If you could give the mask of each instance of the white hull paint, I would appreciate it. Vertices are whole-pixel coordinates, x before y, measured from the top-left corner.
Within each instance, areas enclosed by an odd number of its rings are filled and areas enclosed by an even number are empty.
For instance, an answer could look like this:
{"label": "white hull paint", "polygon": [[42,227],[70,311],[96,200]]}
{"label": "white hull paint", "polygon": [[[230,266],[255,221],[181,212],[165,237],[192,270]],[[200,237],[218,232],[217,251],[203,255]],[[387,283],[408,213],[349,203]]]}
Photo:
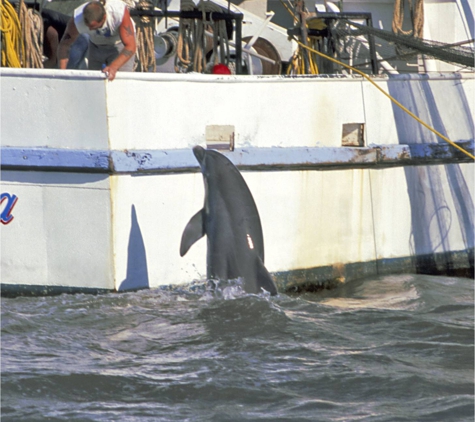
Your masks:
{"label": "white hull paint", "polygon": [[[2,169],[1,191],[18,198],[11,213],[12,221],[1,226],[1,281],[4,291],[31,291],[120,290],[182,284],[205,278],[206,242],[202,239],[181,259],[178,248],[185,225],[203,203],[203,181],[190,149],[197,144],[205,145],[206,125],[233,125],[236,150],[225,154],[241,168],[259,209],[264,232],[266,268],[275,275],[280,290],[291,289],[313,274],[315,284],[387,271],[417,270],[429,259],[441,270],[473,267],[474,165],[403,113],[369,83],[357,77],[305,77],[299,78],[196,75],[133,74],[121,75],[112,83],[105,81],[98,72],[14,70],[2,69],[1,115]],[[474,75],[447,74],[428,77],[415,75],[375,79],[378,84],[432,126],[473,151]],[[364,123],[366,148],[341,147],[342,124]],[[2,202],[2,215],[7,215],[8,198]]]}

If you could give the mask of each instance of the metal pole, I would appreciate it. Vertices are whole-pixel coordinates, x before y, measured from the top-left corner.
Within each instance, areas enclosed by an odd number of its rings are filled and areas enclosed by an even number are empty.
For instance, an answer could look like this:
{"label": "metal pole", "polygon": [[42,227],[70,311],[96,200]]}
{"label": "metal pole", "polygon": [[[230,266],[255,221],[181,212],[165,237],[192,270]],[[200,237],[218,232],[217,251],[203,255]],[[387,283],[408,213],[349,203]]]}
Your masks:
{"label": "metal pole", "polygon": [[[373,74],[375,75],[378,73],[378,69],[376,53],[375,45],[374,36],[370,34],[368,34],[368,38],[370,50],[370,56]],[[366,23],[368,27],[373,27],[371,14],[370,17],[366,19]]]}
{"label": "metal pole", "polygon": [[242,74],[242,28],[243,14],[234,14],[235,22],[235,26],[236,44],[235,48],[236,60],[236,74],[238,75]]}

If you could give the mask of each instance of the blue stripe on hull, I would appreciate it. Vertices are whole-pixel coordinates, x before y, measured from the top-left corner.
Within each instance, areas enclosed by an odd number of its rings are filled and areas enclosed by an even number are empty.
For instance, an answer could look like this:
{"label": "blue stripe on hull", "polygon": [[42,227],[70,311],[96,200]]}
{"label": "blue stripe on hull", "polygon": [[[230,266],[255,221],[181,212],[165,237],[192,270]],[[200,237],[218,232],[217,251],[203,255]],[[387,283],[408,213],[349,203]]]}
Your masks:
{"label": "blue stripe on hull", "polygon": [[[445,144],[411,144],[409,145],[386,145],[366,147],[339,147],[243,148],[232,151],[221,151],[241,170],[269,171],[278,170],[320,170],[366,168],[379,168],[414,165],[447,164],[473,161],[457,149]],[[139,173],[156,173],[199,172],[199,167],[190,149],[160,150],[128,150],[122,151],[54,149],[50,148],[29,148],[1,147],[1,165],[4,170],[48,171],[63,171],[116,174]],[[474,150],[474,141],[467,141],[458,145],[473,154]]]}

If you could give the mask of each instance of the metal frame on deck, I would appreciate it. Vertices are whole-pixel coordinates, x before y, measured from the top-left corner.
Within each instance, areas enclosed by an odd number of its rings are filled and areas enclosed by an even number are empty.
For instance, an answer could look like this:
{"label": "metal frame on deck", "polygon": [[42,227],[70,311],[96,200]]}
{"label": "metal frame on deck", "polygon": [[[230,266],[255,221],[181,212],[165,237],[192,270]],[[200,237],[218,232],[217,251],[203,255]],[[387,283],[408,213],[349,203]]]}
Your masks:
{"label": "metal frame on deck", "polygon": [[[356,19],[365,20],[368,27],[373,27],[372,18],[372,14],[367,12],[343,12],[339,13],[323,12],[319,12],[317,16],[320,18],[329,19],[348,19],[346,20]],[[370,57],[372,70],[373,74],[378,74],[378,70],[376,52],[374,37],[373,35],[369,34],[368,39],[370,50]],[[311,35],[310,31],[308,35]]]}
{"label": "metal frame on deck", "polygon": [[[325,19],[325,21],[345,19],[348,20],[354,19],[355,20],[365,20],[368,27],[373,27],[372,18],[372,14],[365,12],[343,12],[339,13],[325,12],[317,12],[317,18]],[[373,74],[378,75],[378,64],[375,45],[374,36],[370,34],[368,34],[371,67]],[[323,36],[325,32],[324,31],[305,28],[306,35],[305,35],[300,27],[289,28],[288,31],[289,35],[308,36]]]}
{"label": "metal frame on deck", "polygon": [[198,10],[188,11],[180,11],[142,10],[132,9],[130,12],[131,16],[163,17],[168,18],[166,17],[185,19],[203,19],[203,15],[208,20],[212,19],[214,21],[220,20],[235,21],[235,26],[234,30],[236,39],[235,42],[236,70],[236,74],[242,74],[242,29],[243,13],[236,13],[229,11],[225,13],[213,12],[203,12]]}

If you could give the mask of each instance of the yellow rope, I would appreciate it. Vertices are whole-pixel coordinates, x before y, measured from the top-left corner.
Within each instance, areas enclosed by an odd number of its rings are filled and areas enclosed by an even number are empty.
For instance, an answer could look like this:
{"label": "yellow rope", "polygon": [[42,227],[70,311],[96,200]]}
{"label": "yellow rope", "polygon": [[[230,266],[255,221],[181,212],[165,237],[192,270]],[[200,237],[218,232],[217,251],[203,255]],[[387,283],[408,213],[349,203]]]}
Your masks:
{"label": "yellow rope", "polygon": [[1,12],[0,29],[2,34],[1,59],[1,63],[2,67],[11,67],[20,68],[21,66],[20,56],[24,56],[25,50],[21,32],[20,22],[17,14],[12,5],[6,0],[1,0]]}
{"label": "yellow rope", "polygon": [[280,0],[281,3],[287,11],[293,18],[294,19],[294,23],[298,21],[298,19],[294,13],[288,5],[282,0]]}
{"label": "yellow rope", "polygon": [[[287,70],[287,74],[306,74],[304,62],[304,58],[302,50],[299,48],[297,52],[293,56],[291,60],[292,64],[288,66]],[[314,59],[310,54],[308,58],[309,70],[308,68],[310,74],[319,74],[319,70],[317,64]],[[299,19],[292,9],[282,0],[280,0],[281,3],[294,20],[294,24],[298,22]],[[308,43],[313,42],[309,36]],[[306,24],[307,28],[309,26]]]}
{"label": "yellow rope", "polygon": [[394,98],[380,87],[367,75],[363,72],[322,53],[316,50],[306,46],[294,37],[294,39],[301,47],[305,48],[314,53],[335,63],[345,67],[362,76],[366,79],[372,84],[395,104],[417,121],[425,127],[436,135],[471,158],[475,160],[475,156],[450,140],[445,136],[433,128],[431,127]]}

